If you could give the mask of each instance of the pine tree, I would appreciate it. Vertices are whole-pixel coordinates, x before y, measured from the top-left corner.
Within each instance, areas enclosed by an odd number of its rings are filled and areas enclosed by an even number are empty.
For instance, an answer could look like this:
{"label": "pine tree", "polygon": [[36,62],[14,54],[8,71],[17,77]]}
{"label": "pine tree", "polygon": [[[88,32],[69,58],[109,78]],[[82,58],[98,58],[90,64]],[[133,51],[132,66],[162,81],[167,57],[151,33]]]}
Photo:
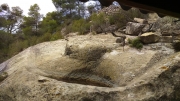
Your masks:
{"label": "pine tree", "polygon": [[38,5],[36,4],[35,4],[31,6],[30,7],[28,14],[28,17],[24,17],[24,22],[22,26],[23,32],[23,33],[27,35],[34,36],[32,35],[38,36],[42,33],[40,33],[40,28],[41,20],[43,16],[39,13],[40,9]]}

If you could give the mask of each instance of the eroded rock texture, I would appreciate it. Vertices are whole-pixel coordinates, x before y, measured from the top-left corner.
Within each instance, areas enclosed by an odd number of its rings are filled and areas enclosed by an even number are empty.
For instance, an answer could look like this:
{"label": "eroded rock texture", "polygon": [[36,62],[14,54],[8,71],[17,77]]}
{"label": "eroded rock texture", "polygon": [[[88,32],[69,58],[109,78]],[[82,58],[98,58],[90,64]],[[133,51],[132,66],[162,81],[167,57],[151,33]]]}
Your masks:
{"label": "eroded rock texture", "polygon": [[8,76],[0,82],[0,101],[164,101],[179,100],[180,72],[180,53],[173,53],[166,51],[156,51],[143,49],[141,52],[135,49],[125,46],[125,52],[119,43],[116,43],[116,38],[109,34],[104,35],[96,35],[92,36],[90,35],[69,37],[68,41],[64,40],[61,40],[43,43],[30,47],[12,58],[1,64],[0,65],[0,71],[8,74]]}

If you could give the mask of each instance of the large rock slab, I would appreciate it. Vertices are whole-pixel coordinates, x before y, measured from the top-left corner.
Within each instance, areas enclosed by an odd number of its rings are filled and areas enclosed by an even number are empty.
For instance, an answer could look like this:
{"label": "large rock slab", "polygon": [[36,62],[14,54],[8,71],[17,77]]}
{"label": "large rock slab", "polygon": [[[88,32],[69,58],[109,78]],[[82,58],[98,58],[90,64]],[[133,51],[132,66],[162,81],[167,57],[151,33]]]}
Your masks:
{"label": "large rock slab", "polygon": [[90,36],[92,35],[68,37],[68,41],[62,40],[42,43],[28,48],[5,62],[2,66],[2,72],[9,74],[4,80],[0,82],[0,101],[106,101],[140,101],[138,100],[147,101],[172,101],[175,97],[178,101],[179,88],[180,60],[180,53],[169,55],[171,53],[165,52],[160,52],[149,50],[143,50],[140,52],[125,45],[125,51],[123,52],[121,46],[115,42],[116,38],[109,34],[105,35],[100,35]]}
{"label": "large rock slab", "polygon": [[143,43],[148,44],[158,42],[160,40],[160,36],[152,32],[148,32],[143,34],[140,36],[140,39]]}

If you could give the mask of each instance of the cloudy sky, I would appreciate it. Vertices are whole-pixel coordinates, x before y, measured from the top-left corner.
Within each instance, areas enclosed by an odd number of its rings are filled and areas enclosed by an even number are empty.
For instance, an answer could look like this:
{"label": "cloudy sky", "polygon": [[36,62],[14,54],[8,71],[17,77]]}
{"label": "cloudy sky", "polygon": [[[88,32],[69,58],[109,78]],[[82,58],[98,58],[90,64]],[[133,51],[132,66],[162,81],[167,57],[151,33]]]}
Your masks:
{"label": "cloudy sky", "polygon": [[4,3],[6,3],[10,6],[9,7],[19,6],[22,10],[23,8],[24,15],[27,15],[29,10],[30,6],[35,4],[36,2],[38,4],[41,10],[40,11],[41,14],[46,15],[46,13],[54,11],[56,11],[56,9],[52,2],[52,0],[0,0],[0,5]]}

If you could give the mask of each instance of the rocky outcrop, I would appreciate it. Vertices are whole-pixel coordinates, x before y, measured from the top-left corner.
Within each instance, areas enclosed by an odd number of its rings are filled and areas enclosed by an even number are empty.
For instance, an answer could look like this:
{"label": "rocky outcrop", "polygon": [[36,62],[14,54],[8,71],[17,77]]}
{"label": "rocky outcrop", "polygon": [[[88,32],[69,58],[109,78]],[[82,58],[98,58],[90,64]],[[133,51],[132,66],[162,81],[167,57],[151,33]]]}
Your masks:
{"label": "rocky outcrop", "polygon": [[123,52],[121,46],[116,41],[117,38],[112,36],[110,33],[105,35],[94,35],[78,36],[68,37],[68,41],[62,40],[42,43],[28,48],[22,52],[7,61],[5,68],[0,72],[5,72],[9,75],[5,79],[0,82],[0,101],[73,101],[141,101],[170,101],[174,99],[179,100],[180,73],[180,53],[173,54],[168,51],[155,51],[142,49],[141,52],[125,45],[125,51]]}
{"label": "rocky outcrop", "polygon": [[100,13],[102,12],[106,14],[107,15],[111,15],[119,12],[120,10],[120,6],[112,5],[108,6],[110,7],[105,7],[97,12]]}
{"label": "rocky outcrop", "polygon": [[140,39],[143,43],[148,44],[158,42],[160,40],[160,36],[159,36],[156,34],[152,32],[147,32],[149,33],[145,33],[140,36]]}

